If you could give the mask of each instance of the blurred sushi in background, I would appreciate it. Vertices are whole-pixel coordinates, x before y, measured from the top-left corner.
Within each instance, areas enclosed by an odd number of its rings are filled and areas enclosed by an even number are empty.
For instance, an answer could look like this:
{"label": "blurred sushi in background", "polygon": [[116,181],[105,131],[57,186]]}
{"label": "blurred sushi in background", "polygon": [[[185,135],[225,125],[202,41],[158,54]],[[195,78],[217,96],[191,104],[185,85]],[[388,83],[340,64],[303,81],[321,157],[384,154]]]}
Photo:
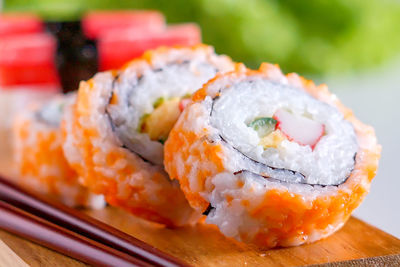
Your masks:
{"label": "blurred sushi in background", "polygon": [[41,19],[38,15],[27,13],[23,14],[13,13],[6,13],[0,15],[0,38],[13,35],[21,34],[34,33],[38,33],[43,31],[44,27],[43,23]]}
{"label": "blurred sushi in background", "polygon": [[[7,138],[10,132],[13,115],[27,105],[32,101],[43,101],[60,91],[59,78],[56,67],[56,59],[57,41],[51,34],[44,32],[44,26],[42,21],[36,16],[29,14],[18,14],[6,15],[0,14],[0,124],[0,133],[3,138]],[[3,142],[0,146],[0,150],[3,150],[9,143]]]}
{"label": "blurred sushi in background", "polygon": [[78,183],[78,177],[74,170],[69,166],[64,156],[62,148],[62,142],[61,121],[65,108],[74,101],[75,95],[71,95],[63,96],[56,96],[44,104],[34,105],[20,111],[15,119],[13,131],[13,152],[14,160],[18,174],[16,182],[22,187],[34,192],[73,207],[103,208],[105,204],[103,196],[90,193],[89,191]]}
{"label": "blurred sushi in background", "polygon": [[300,1],[280,0],[273,1],[255,0],[195,0],[191,1],[179,0],[160,1],[156,0],[137,0],[133,1],[119,0],[89,0],[85,1],[73,0],[4,0],[3,7],[6,12],[15,11],[35,12],[47,21],[78,21],[86,12],[94,10],[158,10],[163,13],[169,23],[178,23],[195,22],[202,28],[204,42],[214,46],[219,53],[229,54],[235,61],[244,62],[247,66],[257,68],[262,61],[278,63],[285,72],[298,72],[308,75],[319,75],[345,74],[372,68],[386,63],[399,55],[400,37],[398,27],[400,20],[400,4],[398,0],[371,0],[367,1],[357,0],[352,1],[342,0],[323,1],[319,0]]}
{"label": "blurred sushi in background", "polygon": [[98,67],[100,71],[120,68],[127,62],[142,55],[147,50],[156,48],[160,46],[189,45],[194,45],[201,42],[201,32],[199,27],[195,24],[191,23],[174,25],[170,26],[166,24],[165,19],[162,13],[155,11],[134,11],[125,10],[121,11],[93,11],[86,14],[82,19],[82,28],[85,35],[88,39],[95,40],[97,44],[98,54]]}
{"label": "blurred sushi in background", "polygon": [[59,81],[56,66],[56,59],[55,55],[57,47],[57,40],[52,36],[45,32],[43,21],[36,15],[20,13],[21,14],[13,13],[9,14],[0,14],[0,89],[22,85],[35,85],[42,86],[57,87]]}
{"label": "blurred sushi in background", "polygon": [[77,90],[80,80],[86,80],[93,76],[98,70],[106,70],[119,68],[129,61],[142,55],[146,50],[156,48],[160,46],[193,45],[201,42],[201,32],[198,26],[190,23],[168,26],[162,13],[152,10],[116,10],[112,11],[93,11],[83,14],[82,20],[72,21],[43,21],[39,16],[28,13],[8,13],[0,14],[0,99],[2,114],[9,114],[1,116],[2,130],[8,136],[13,114],[32,100],[43,100],[60,91],[67,92]]}
{"label": "blurred sushi in background", "polygon": [[188,46],[201,43],[201,32],[199,27],[196,24],[188,23],[169,26],[157,31],[148,31],[141,29],[132,28],[112,30],[103,34],[98,40],[99,62],[99,67],[100,71],[120,68],[129,60],[140,56],[147,50],[156,48],[160,46],[176,46],[174,45]]}
{"label": "blurred sushi in background", "polygon": [[8,36],[0,38],[0,86],[3,88],[27,85],[47,87],[54,89],[59,87],[59,80],[55,63],[55,57],[57,46],[57,42],[52,35],[45,33],[30,33],[28,34],[21,34]]}
{"label": "blurred sushi in background", "polygon": [[116,11],[91,11],[85,14],[82,19],[82,30],[86,37],[93,40],[98,39],[103,34],[109,31],[121,29],[134,29],[141,30],[142,33],[149,32],[160,32],[165,28],[166,24],[164,15],[160,12],[151,10],[152,11],[138,10],[118,10]]}
{"label": "blurred sushi in background", "polygon": [[89,79],[99,70],[107,70],[120,67],[129,61],[142,55],[144,51],[162,46],[185,45],[193,45],[201,42],[201,32],[198,26],[190,23],[168,26],[162,13],[152,10],[116,10],[112,11],[92,11],[83,15],[81,21],[51,21],[45,22],[35,15],[22,13],[0,14],[0,76],[0,86],[16,85],[25,84],[23,85],[50,83],[57,85],[60,80],[64,92],[72,91],[77,89],[79,81]]}

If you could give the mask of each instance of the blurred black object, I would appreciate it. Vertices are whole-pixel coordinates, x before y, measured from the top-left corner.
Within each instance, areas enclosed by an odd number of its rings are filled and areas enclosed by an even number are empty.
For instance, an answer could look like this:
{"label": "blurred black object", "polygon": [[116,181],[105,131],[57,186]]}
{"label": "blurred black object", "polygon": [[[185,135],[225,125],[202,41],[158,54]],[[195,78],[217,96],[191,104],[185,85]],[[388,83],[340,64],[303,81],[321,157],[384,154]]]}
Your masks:
{"label": "blurred black object", "polygon": [[47,30],[57,38],[58,42],[57,56],[56,63],[60,78],[62,88],[64,93],[71,91],[77,90],[80,81],[90,79],[98,70],[97,51],[95,42],[86,38],[82,33],[80,21],[73,21],[71,22],[47,22],[46,25]]}

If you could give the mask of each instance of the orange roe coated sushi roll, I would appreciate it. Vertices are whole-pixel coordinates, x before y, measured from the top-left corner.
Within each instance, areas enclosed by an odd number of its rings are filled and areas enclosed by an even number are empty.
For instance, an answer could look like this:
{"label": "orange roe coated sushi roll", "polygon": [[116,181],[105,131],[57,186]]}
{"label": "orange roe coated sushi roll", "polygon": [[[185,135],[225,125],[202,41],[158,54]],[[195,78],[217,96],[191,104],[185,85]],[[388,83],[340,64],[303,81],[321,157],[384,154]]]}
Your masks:
{"label": "orange roe coated sushi roll", "polygon": [[78,183],[78,177],[76,173],[69,165],[64,156],[62,148],[62,134],[59,125],[59,120],[62,112],[61,110],[66,103],[71,100],[66,97],[59,96],[42,106],[37,106],[26,110],[20,113],[17,117],[14,124],[14,140],[13,144],[15,164],[19,175],[18,183],[22,186],[34,192],[48,197],[61,202],[72,207],[85,207],[100,208],[104,206],[104,201],[102,196],[94,195]]}
{"label": "orange roe coated sushi roll", "polygon": [[[284,76],[277,65],[263,64],[258,71],[249,70],[239,63],[234,72],[218,75],[193,95],[192,102],[185,110],[171,132],[165,146],[164,164],[169,176],[178,180],[191,206],[201,213],[208,214],[206,222],[217,225],[223,234],[241,241],[253,243],[261,247],[292,246],[315,241],[328,236],[340,228],[369,191],[371,181],[376,174],[381,148],[377,143],[373,128],[362,123],[328,90],[326,85],[317,85],[293,73]],[[303,161],[295,153],[306,159],[309,155],[313,160],[303,163],[310,166],[311,172],[290,161],[289,153],[295,161]],[[352,135],[341,137],[335,130],[330,120],[343,125],[344,133],[351,128]],[[294,131],[281,125],[295,124],[299,121],[311,126],[304,130],[297,127]],[[256,139],[255,145],[249,148],[247,141],[242,141],[240,132]],[[334,168],[335,160],[340,165],[335,172],[345,174],[338,178],[332,170],[332,176],[322,177]],[[295,140],[305,140],[300,132],[316,137],[306,145]],[[275,115],[283,108],[290,118],[281,121]],[[304,118],[297,114],[303,105],[308,112]],[[331,144],[341,139],[349,140],[333,148]],[[320,160],[323,172],[313,172]],[[322,135],[315,133],[308,129],[322,129]],[[229,118],[221,123],[218,116],[225,118]],[[231,128],[238,119],[238,128]],[[254,112],[254,117],[242,114]],[[349,151],[343,151],[350,141]],[[348,157],[345,162],[339,157]],[[325,163],[322,155],[329,159]],[[265,123],[273,123],[272,128]],[[341,170],[347,164],[346,171]],[[319,152],[316,158],[311,157]],[[291,153],[291,148],[297,151]]]}
{"label": "orange roe coated sushi roll", "polygon": [[203,45],[190,47],[161,48],[157,50],[145,53],[143,57],[132,61],[119,71],[99,73],[93,79],[81,83],[75,105],[64,116],[64,131],[65,135],[64,150],[71,165],[81,177],[81,183],[96,194],[104,194],[107,202],[114,206],[121,207],[142,218],[169,226],[177,226],[196,223],[201,214],[197,214],[189,205],[182,192],[177,181],[171,181],[166,173],[162,164],[163,150],[163,143],[179,112],[180,98],[185,98],[215,74],[218,70],[233,65],[226,57],[217,56],[210,47]]}

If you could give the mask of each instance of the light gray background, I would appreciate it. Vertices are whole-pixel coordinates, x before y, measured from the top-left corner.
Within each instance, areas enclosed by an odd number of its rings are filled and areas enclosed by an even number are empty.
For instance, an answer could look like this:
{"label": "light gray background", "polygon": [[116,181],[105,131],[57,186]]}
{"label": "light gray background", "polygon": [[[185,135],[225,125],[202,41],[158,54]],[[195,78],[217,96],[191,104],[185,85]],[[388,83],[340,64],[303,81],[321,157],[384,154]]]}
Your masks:
{"label": "light gray background", "polygon": [[332,77],[324,80],[332,91],[341,99],[344,104],[352,109],[357,117],[363,122],[372,125],[375,129],[377,135],[378,141],[382,146],[382,154],[377,175],[372,183],[371,190],[369,194],[359,208],[355,211],[355,215],[363,220],[400,238],[400,134],[400,60],[381,68],[361,74],[346,77]]}

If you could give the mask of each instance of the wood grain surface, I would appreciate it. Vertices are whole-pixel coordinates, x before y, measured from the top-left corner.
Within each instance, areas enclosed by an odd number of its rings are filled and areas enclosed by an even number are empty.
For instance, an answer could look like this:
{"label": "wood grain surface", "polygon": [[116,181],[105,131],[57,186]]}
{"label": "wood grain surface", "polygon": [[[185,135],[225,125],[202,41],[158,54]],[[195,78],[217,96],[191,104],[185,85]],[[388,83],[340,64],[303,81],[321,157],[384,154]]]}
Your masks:
{"label": "wood grain surface", "polygon": [[[30,266],[34,267],[38,267],[47,266],[45,267],[66,266],[77,267],[88,266],[83,263],[69,257],[65,256],[41,246],[13,235],[4,231],[0,230],[0,239],[12,250],[25,262]],[[10,265],[8,264],[0,258],[0,266],[19,266],[14,264]]]}
{"label": "wood grain surface", "polygon": [[[321,264],[332,266],[362,266],[375,265],[379,266],[400,264],[400,240],[353,217],[345,224],[343,228],[333,235],[316,243],[290,248],[281,248],[269,250],[261,250],[255,247],[247,245],[225,237],[213,226],[201,224],[196,226],[171,229],[143,220],[116,208],[108,207],[101,210],[81,210],[88,214],[164,251],[184,260],[192,266],[291,266]],[[10,262],[14,262],[12,266],[24,266],[24,261],[31,266],[86,266],[85,264],[28,241],[6,232],[0,230],[0,247],[0,266],[10,266]],[[10,175],[10,165],[0,159],[0,173]]]}
{"label": "wood grain surface", "polygon": [[[290,248],[279,248],[265,251],[224,237],[214,227],[206,225],[200,225],[193,227],[185,227],[177,229],[170,229],[142,220],[115,208],[107,207],[106,209],[86,212],[94,217],[112,225],[162,250],[180,258],[194,266],[290,266],[333,263],[337,264],[344,261],[353,260],[348,262],[349,266],[355,266],[375,259],[377,263],[384,262],[398,261],[400,253],[400,240],[355,218],[351,218],[340,231],[326,239],[313,244]],[[31,266],[85,266],[85,264],[42,247],[0,230],[0,238],[23,260]],[[8,266],[2,257],[0,255],[0,266]],[[381,257],[391,255],[397,257]],[[0,246],[0,251],[5,249]]]}
{"label": "wood grain surface", "polygon": [[30,266],[24,262],[16,253],[7,246],[4,242],[0,240],[0,263],[2,263],[2,266],[10,266],[21,267],[25,267]]}

